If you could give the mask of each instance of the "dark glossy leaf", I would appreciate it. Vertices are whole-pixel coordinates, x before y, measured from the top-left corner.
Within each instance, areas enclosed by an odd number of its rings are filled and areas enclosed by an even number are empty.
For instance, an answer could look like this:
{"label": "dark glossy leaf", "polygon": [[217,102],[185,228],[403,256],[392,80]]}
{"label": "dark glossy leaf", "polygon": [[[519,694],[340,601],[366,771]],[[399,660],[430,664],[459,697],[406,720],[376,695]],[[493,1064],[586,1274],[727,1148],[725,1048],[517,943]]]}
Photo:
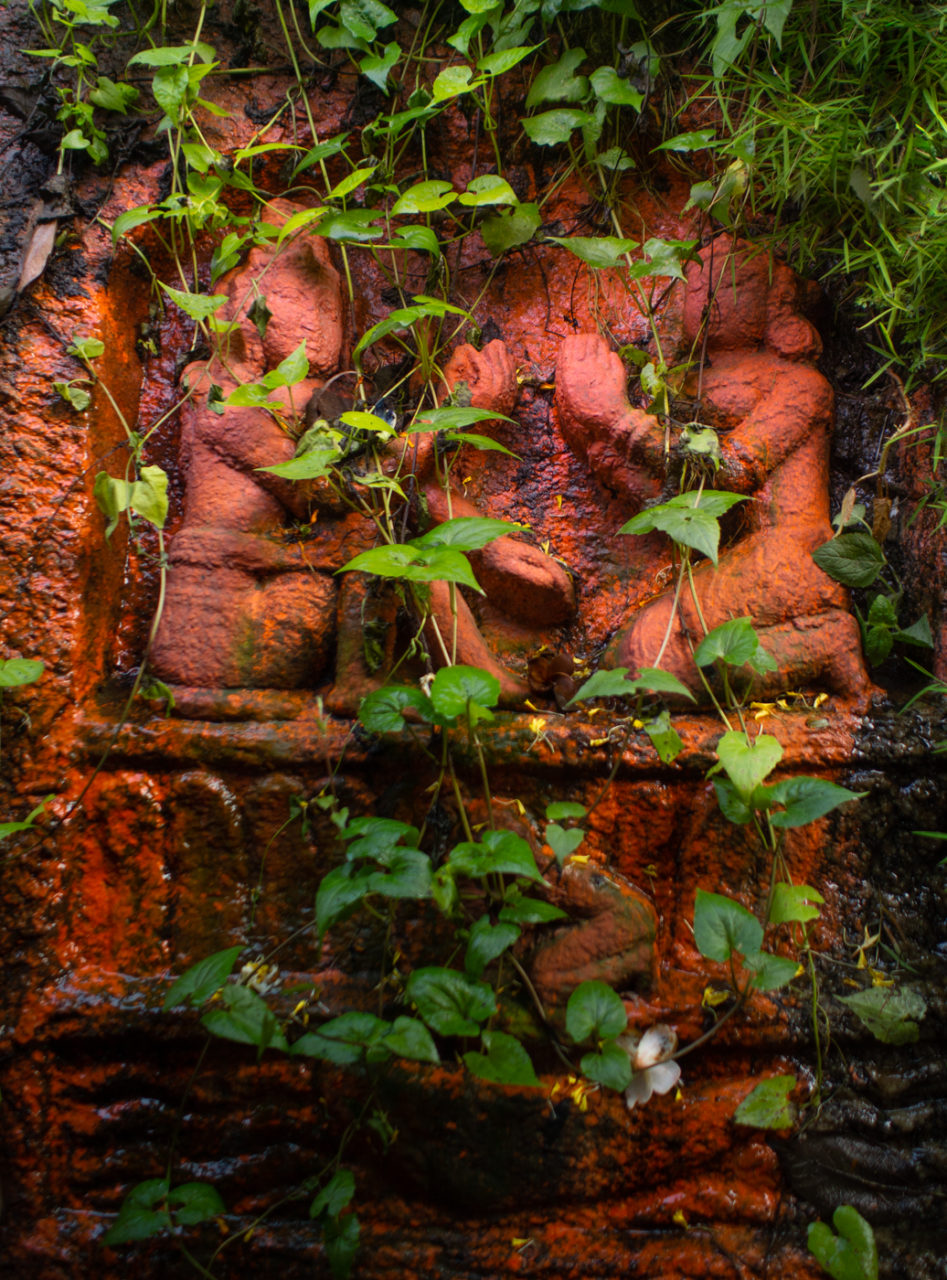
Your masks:
{"label": "dark glossy leaf", "polygon": [[169,1189],[168,1179],[154,1179],[139,1184],[130,1191],[123,1202],[116,1220],[104,1237],[103,1243],[108,1247],[149,1238],[172,1227],[171,1217],[165,1206]]}
{"label": "dark glossy leaf", "polygon": [[420,689],[404,686],[385,686],[366,695],[359,708],[358,719],[370,732],[377,733],[395,732],[403,729],[408,721],[404,713],[411,710],[414,714],[414,719],[433,724],[437,718],[433,705],[428,697]]}
{"label": "dark glossy leaf", "polygon": [[694,917],[694,937],[698,949],[703,956],[714,961],[725,962],[736,952],[746,957],[759,954],[763,939],[763,928],[755,916],[739,903],[727,897],[697,889]]}
{"label": "dark glossy leaf", "polygon": [[783,809],[770,813],[771,824],[778,828],[789,828],[801,826],[814,821],[844,804],[862,798],[867,792],[856,793],[823,779],[805,776],[799,776],[782,780],[774,785],[758,787],[751,798],[754,807],[772,810],[773,805],[783,805]]}
{"label": "dark glossy leaf", "polygon": [[167,1198],[176,1224],[188,1226],[207,1221],[226,1212],[226,1206],[216,1189],[210,1184],[198,1182],[190,1182],[171,1189]]}
{"label": "dark glossy leaf", "polygon": [[476,979],[480,978],[486,966],[502,954],[520,937],[521,931],[516,925],[510,922],[491,923],[488,915],[482,915],[471,928],[465,956],[465,969],[468,975]]}
{"label": "dark glossy leaf", "polygon": [[540,1082],[536,1075],[529,1056],[523,1046],[515,1037],[500,1031],[484,1031],[482,1041],[487,1053],[469,1052],[464,1054],[463,1059],[469,1071],[478,1078],[499,1084],[518,1086],[540,1087]]}
{"label": "dark glossy leaf", "polygon": [[352,1200],[355,1190],[355,1178],[349,1169],[339,1169],[312,1201],[309,1212],[310,1218],[316,1218],[323,1214],[336,1218]]}
{"label": "dark glossy leaf", "polygon": [[232,972],[236,961],[243,949],[241,944],[206,957],[192,966],[174,982],[163,1002],[162,1008],[166,1011],[185,1003],[195,1006],[201,1005],[222,987]]}
{"label": "dark glossy leaf", "polygon": [[544,883],[536,865],[532,851],[526,840],[510,831],[487,830],[483,832],[481,842],[461,842],[448,855],[448,864],[455,875],[465,875],[471,878],[479,878],[494,874],[509,874]]}
{"label": "dark glossy leaf", "polygon": [[566,1027],[573,1041],[578,1044],[593,1040],[610,1040],[622,1034],[627,1026],[627,1014],[622,1000],[610,986],[598,981],[587,981],[580,984],[569,997],[566,1010]]}
{"label": "dark glossy leaf", "polygon": [[600,1052],[585,1054],[581,1060],[581,1070],[586,1077],[608,1088],[622,1092],[631,1083],[632,1071],[629,1054],[612,1040],[606,1040]]}
{"label": "dark glossy leaf", "polygon": [[499,699],[500,691],[499,681],[489,673],[479,668],[462,665],[443,668],[437,672],[431,686],[431,701],[437,713],[451,719],[466,713],[469,702],[486,708],[495,706]]}
{"label": "dark glossy leaf", "polygon": [[875,581],[886,563],[882,548],[868,532],[844,533],[818,547],[812,554],[816,563],[833,579],[851,587],[868,587]]}
{"label": "dark glossy leaf", "polygon": [[220,994],[223,1008],[213,1007],[201,1017],[202,1024],[209,1033],[232,1041],[256,1046],[261,1052],[267,1048],[271,1048],[287,1051],[289,1047],[272,1011],[260,995],[247,986],[231,985],[222,988]]}
{"label": "dark glossy leaf", "polygon": [[488,985],[448,968],[428,967],[414,971],[408,979],[405,995],[407,1000],[414,1004],[425,1023],[440,1035],[478,1036],[481,1024],[497,1010],[493,991]]}
{"label": "dark glossy leaf", "polygon": [[399,1016],[394,1021],[391,1028],[384,1037],[384,1046],[396,1056],[405,1059],[436,1064],[441,1060],[428,1028],[419,1020],[405,1016]]}
{"label": "dark glossy leaf", "polygon": [[349,916],[369,892],[368,883],[368,874],[363,871],[354,875],[349,865],[330,870],[321,880],[316,895],[315,911],[317,928],[320,939],[331,926]]}

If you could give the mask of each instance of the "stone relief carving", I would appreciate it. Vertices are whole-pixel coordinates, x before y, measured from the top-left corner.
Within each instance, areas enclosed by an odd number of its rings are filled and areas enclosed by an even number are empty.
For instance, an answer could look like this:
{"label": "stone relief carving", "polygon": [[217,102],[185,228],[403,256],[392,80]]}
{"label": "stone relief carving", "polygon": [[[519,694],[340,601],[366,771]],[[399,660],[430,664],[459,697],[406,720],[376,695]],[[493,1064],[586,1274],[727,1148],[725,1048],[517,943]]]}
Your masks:
{"label": "stone relief carving", "polygon": [[[237,322],[226,353],[184,371],[195,393],[183,411],[183,448],[187,473],[186,517],[171,543],[167,602],[151,658],[159,675],[177,684],[210,688],[310,688],[336,671],[329,709],[352,715],[373,678],[361,658],[364,622],[374,607],[388,630],[386,653],[391,662],[393,614],[369,600],[364,582],[332,576],[345,558],[311,555],[287,533],[294,521],[306,520],[319,500],[310,483],[289,482],[256,469],[292,458],[295,440],[263,409],[229,409],[222,417],[207,407],[206,392],[213,381],[228,391],[240,382],[256,381],[305,340],[312,378],[295,389],[289,418],[339,369],[344,349],[342,292],[326,241],[312,236],[280,249],[258,248],[221,283],[229,301],[224,314]],[[707,627],[749,614],[779,669],[756,680],[758,694],[795,684],[823,684],[847,698],[864,701],[868,687],[856,623],[848,611],[846,592],[815,566],[810,552],[831,536],[828,508],[829,437],[833,411],[832,388],[814,366],[822,344],[803,312],[804,286],[792,271],[743,245],[731,256],[718,247],[688,268],[683,309],[683,339],[704,342],[705,367],[690,374],[686,392],[701,399],[703,420],[720,432],[722,464],[716,484],[747,495],[743,532],[715,565],[699,564],[694,581]],[[665,477],[664,435],[656,419],[628,404],[623,365],[598,334],[565,338],[558,359],[556,402],[563,438],[605,490],[627,502],[629,515],[660,496]],[[572,580],[553,557],[514,534],[472,555],[475,572],[495,612],[528,633],[566,624],[576,611]],[[685,590],[675,619],[670,591],[620,617],[605,663],[635,669],[658,662],[695,689],[699,687],[688,641],[702,634],[694,603]],[[503,705],[520,705],[530,686],[482,636],[473,611],[458,590],[455,628],[448,585],[434,583],[426,637],[434,665],[453,659],[488,669],[500,680]],[[433,433],[390,444],[386,466],[408,480],[410,529],[481,511],[440,482]],[[444,367],[447,391],[464,388],[474,406],[509,415],[518,397],[515,365],[503,341],[492,341],[480,351],[461,345]],[[262,339],[247,313],[260,275],[272,318]],[[295,207],[278,201],[278,216],[288,217]],[[457,635],[449,656],[443,637]]]}
{"label": "stone relief carving", "polygon": [[[757,693],[775,692],[793,684],[823,684],[845,697],[864,702],[868,689],[858,628],[847,607],[847,592],[819,569],[810,553],[830,537],[828,471],[834,393],[814,365],[822,349],[818,334],[800,312],[804,286],[792,271],[743,245],[731,257],[724,251],[688,267],[683,317],[684,340],[698,343],[706,313],[706,366],[689,374],[686,392],[702,400],[703,421],[719,431],[722,460],[716,486],[750,496],[743,506],[745,530],[734,546],[722,553],[718,567],[703,561],[693,574],[704,623],[709,627],[749,614],[778,670],[755,681]],[[624,367],[600,336],[571,336],[563,342],[557,370],[557,404],[563,436],[608,491],[628,497],[629,514],[660,495],[665,466],[664,436],[654,417],[631,407],[626,396]],[[637,669],[659,663],[698,693],[700,688],[687,637],[697,643],[703,632],[692,597],[684,590],[676,618],[670,591],[621,620],[605,663]]]}

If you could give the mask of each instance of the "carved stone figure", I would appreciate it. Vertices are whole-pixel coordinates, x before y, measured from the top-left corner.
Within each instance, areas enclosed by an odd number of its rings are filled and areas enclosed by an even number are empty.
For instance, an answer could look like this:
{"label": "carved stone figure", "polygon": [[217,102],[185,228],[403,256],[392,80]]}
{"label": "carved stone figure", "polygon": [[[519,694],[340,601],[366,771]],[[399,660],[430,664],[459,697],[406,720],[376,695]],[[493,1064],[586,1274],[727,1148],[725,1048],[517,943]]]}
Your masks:
{"label": "carved stone figure", "polygon": [[[570,619],[575,609],[574,589],[568,574],[551,556],[513,535],[501,537],[470,557],[478,581],[497,610],[523,627],[539,629],[557,625]],[[466,344],[458,348],[447,363],[444,376],[452,392],[461,384],[466,386],[472,406],[509,415],[518,395],[515,366],[503,341],[495,340],[479,351]],[[501,704],[512,706],[529,695],[528,681],[510,672],[489,649],[466,602],[457,591],[456,661],[489,670],[499,680]],[[462,496],[443,487],[435,466],[435,443],[433,435],[421,435],[418,440],[414,464],[427,514],[436,522],[463,516],[475,516],[483,514]],[[450,590],[447,583],[433,583],[431,594],[432,624],[428,629],[428,639],[436,664],[444,658],[438,637],[450,636],[453,631]]]}
{"label": "carved stone figure", "polygon": [[[176,684],[212,688],[297,688],[315,685],[336,652],[336,682],[327,700],[330,709],[352,714],[365,691],[376,683],[361,659],[368,609],[363,585],[346,577],[340,590],[332,574],[349,556],[321,557],[292,540],[291,522],[309,516],[312,487],[257,470],[292,458],[296,440],[269,412],[258,408],[229,408],[220,416],[207,403],[207,391],[216,383],[226,394],[239,384],[258,381],[304,341],[313,377],[293,388],[293,400],[275,406],[296,422],[313,393],[338,369],[343,347],[342,295],[326,240],[309,236],[278,249],[258,248],[220,283],[229,300],[223,316],[237,325],[213,360],[190,365],[183,375],[193,395],[183,410],[182,449],[187,481],[185,521],[170,543],[167,599],[150,659],[157,674]],[[525,627],[558,625],[575,611],[570,577],[553,559],[516,537],[506,536],[472,556],[476,574],[496,609]],[[513,675],[488,647],[464,598],[444,583],[433,583],[427,636],[435,666],[449,659],[488,669],[501,681],[501,701],[513,704],[529,694],[526,680]],[[445,373],[448,389],[464,383],[474,406],[509,414],[518,395],[515,368],[504,343],[495,341],[480,352],[463,345],[452,356]],[[413,472],[419,496],[414,521],[438,523],[453,516],[480,514],[467,500],[443,489],[436,465],[433,432],[391,445],[389,468],[405,465]],[[248,313],[255,297],[263,295],[272,315],[262,338]],[[278,218],[290,217],[295,207],[279,200],[271,207]]]}
{"label": "carved stone figure", "polygon": [[[229,299],[224,318],[237,321],[224,350],[210,361],[189,365],[183,376],[193,393],[182,413],[182,452],[187,478],[185,521],[170,543],[167,600],[150,659],[158,675],[181,685],[210,687],[293,688],[313,682],[327,663],[334,638],[336,585],[330,574],[313,571],[298,545],[286,539],[290,519],[308,514],[307,488],[256,469],[292,459],[296,444],[268,411],[256,408],[229,408],[220,416],[207,406],[207,393],[214,382],[227,393],[239,384],[257,381],[305,340],[312,373],[325,376],[337,369],[344,340],[339,278],[324,239],[300,238],[276,252],[268,247],[253,249],[246,263],[225,276],[220,286]],[[262,339],[247,312],[256,297],[254,280],[272,315]],[[293,388],[293,408],[283,403],[288,418],[301,411],[318,380],[312,379]],[[290,216],[293,206],[276,201],[276,215]]]}
{"label": "carved stone figure", "polygon": [[[829,436],[833,412],[833,390],[813,365],[822,348],[818,334],[801,313],[803,285],[790,269],[738,244],[731,255],[718,244],[709,264],[689,265],[684,308],[684,338],[697,344],[706,336],[706,366],[688,375],[687,393],[700,393],[703,421],[719,431],[722,463],[715,484],[752,498],[742,506],[746,530],[715,567],[710,561],[698,565],[693,578],[707,629],[748,614],[779,670],[755,681],[756,693],[772,692],[797,683],[822,684],[846,697],[863,703],[870,688],[862,659],[858,627],[847,606],[847,593],[815,564],[810,553],[832,535],[828,504]],[[563,342],[557,372],[557,404],[563,435],[608,490],[626,494],[633,509],[659,498],[665,466],[664,437],[656,418],[628,404],[623,364],[598,335],[576,335]],[[608,653],[611,664],[637,669],[659,663],[697,692],[701,690],[687,637],[697,644],[704,630],[686,587],[676,609],[669,591],[622,621]]]}

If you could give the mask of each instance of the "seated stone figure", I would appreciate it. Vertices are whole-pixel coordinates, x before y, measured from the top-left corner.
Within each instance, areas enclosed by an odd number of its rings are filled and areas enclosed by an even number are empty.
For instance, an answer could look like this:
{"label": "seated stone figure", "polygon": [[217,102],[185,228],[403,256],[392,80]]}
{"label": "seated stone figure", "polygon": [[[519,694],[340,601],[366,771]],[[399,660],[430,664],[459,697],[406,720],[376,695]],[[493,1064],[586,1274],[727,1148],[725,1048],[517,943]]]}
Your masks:
{"label": "seated stone figure", "polygon": [[[740,244],[722,248],[718,240],[710,265],[689,264],[684,305],[684,338],[699,348],[705,335],[707,360],[701,375],[691,372],[686,390],[701,397],[701,420],[720,431],[721,464],[714,485],[751,497],[741,508],[746,532],[720,556],[719,564],[700,563],[693,576],[707,629],[748,614],[779,670],[754,681],[754,693],[761,696],[798,684],[823,685],[856,703],[864,703],[870,688],[862,659],[858,627],[847,606],[847,592],[815,564],[810,553],[830,536],[828,470],[833,401],[832,388],[814,366],[822,347],[817,333],[801,313],[803,284],[790,269]],[[629,406],[622,362],[596,334],[567,337],[557,365],[557,404],[563,435],[607,489],[625,494],[633,510],[659,497],[664,471],[664,434],[656,418]],[[697,644],[704,632],[686,584],[674,616],[673,593],[667,592],[620,622],[605,664],[633,669],[660,664],[699,694],[701,688],[688,641]]]}
{"label": "seated stone figure", "polygon": [[[552,557],[514,535],[501,537],[470,557],[476,578],[497,612],[524,628],[541,629],[565,623],[576,610],[572,579]],[[465,344],[455,350],[445,368],[445,381],[452,392],[463,386],[472,406],[506,415],[511,413],[518,395],[515,365],[503,341],[495,340],[479,351]],[[516,705],[530,694],[526,680],[512,673],[489,649],[466,602],[458,591],[455,595],[457,614],[455,661],[489,670],[500,682],[500,698],[502,705]],[[436,450],[433,435],[423,434],[413,437],[416,442],[412,465],[420,486],[422,502],[429,519],[436,522],[459,517],[474,517],[484,514],[462,496],[445,487],[435,465]],[[441,640],[454,634],[449,586],[443,582],[432,584],[431,601],[432,622],[428,628],[428,641],[436,666],[442,663]]]}
{"label": "seated stone figure", "polygon": [[[332,576],[360,547],[357,531],[349,531],[355,547],[345,553],[344,539],[303,546],[286,536],[292,521],[308,517],[312,488],[257,469],[292,459],[296,441],[267,410],[229,407],[221,416],[207,406],[207,392],[215,382],[226,394],[240,383],[257,382],[304,341],[313,377],[293,388],[293,400],[280,405],[288,424],[297,421],[313,393],[338,369],[343,349],[343,305],[339,279],[324,238],[301,237],[281,248],[259,247],[220,283],[229,300],[223,316],[238,323],[212,361],[189,365],[183,376],[192,394],[182,412],[182,459],[187,478],[185,518],[170,544],[167,597],[150,658],[156,674],[175,684],[210,689],[292,689],[314,686],[336,655],[336,681],[326,700],[331,710],[354,715],[362,696],[379,681],[364,665],[364,630],[372,611],[359,575]],[[571,615],[575,605],[570,578],[553,559],[512,535],[473,555],[475,571],[496,610],[524,626],[554,626]],[[526,682],[509,671],[487,644],[460,592],[455,592],[456,628],[448,585],[434,582],[427,635],[435,666],[449,659],[486,668],[500,679],[502,702],[512,704],[528,695]],[[514,365],[503,342],[493,342],[481,352],[464,345],[453,354],[445,373],[448,391],[464,382],[472,405],[506,414],[513,408],[518,391]],[[480,514],[468,501],[444,489],[437,472],[434,434],[419,434],[389,445],[389,467],[413,470],[418,497],[413,523],[427,526],[455,516]],[[262,338],[247,313],[256,295],[263,295],[272,315]],[[295,206],[279,200],[271,205],[270,220],[289,218]],[[373,530],[364,520],[362,545],[371,544]],[[442,638],[450,637],[451,653],[443,652]],[[389,625],[388,660],[394,632]]]}
{"label": "seated stone figure", "polygon": [[[330,573],[314,572],[298,547],[283,536],[292,518],[307,516],[307,488],[256,469],[292,459],[295,441],[266,410],[230,407],[220,416],[207,407],[207,392],[214,382],[227,393],[238,384],[257,381],[305,340],[312,374],[328,375],[337,368],[344,341],[340,281],[323,238],[299,238],[284,248],[255,247],[244,264],[225,276],[220,287],[230,300],[223,315],[239,325],[225,340],[225,349],[210,361],[189,365],[183,376],[192,394],[182,412],[182,457],[187,479],[184,523],[170,542],[167,599],[150,657],[157,675],[178,684],[214,688],[294,688],[313,682],[329,660],[334,635],[336,584]],[[254,300],[253,279],[273,315],[262,338],[246,313]],[[293,406],[284,405],[287,419],[299,413],[318,382],[313,378],[293,389]],[[270,217],[286,218],[295,210],[286,202],[275,202]]]}

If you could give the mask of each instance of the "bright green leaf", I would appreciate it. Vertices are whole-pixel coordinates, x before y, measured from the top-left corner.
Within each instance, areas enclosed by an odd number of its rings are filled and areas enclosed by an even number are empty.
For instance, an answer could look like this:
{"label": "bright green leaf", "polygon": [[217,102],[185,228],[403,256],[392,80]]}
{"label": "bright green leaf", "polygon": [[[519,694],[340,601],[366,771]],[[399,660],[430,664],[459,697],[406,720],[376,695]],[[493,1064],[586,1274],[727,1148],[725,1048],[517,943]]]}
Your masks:
{"label": "bright green leaf", "polygon": [[744,956],[755,956],[760,950],[763,939],[763,928],[755,916],[739,903],[727,897],[697,889],[694,916],[694,936],[699,952],[708,959],[725,963],[735,951]]}
{"label": "bright green leaf", "polygon": [[733,1119],[736,1123],[763,1129],[773,1129],[778,1130],[791,1128],[794,1122],[794,1112],[788,1096],[797,1084],[795,1075],[781,1075],[764,1080],[758,1084],[736,1109]]}

